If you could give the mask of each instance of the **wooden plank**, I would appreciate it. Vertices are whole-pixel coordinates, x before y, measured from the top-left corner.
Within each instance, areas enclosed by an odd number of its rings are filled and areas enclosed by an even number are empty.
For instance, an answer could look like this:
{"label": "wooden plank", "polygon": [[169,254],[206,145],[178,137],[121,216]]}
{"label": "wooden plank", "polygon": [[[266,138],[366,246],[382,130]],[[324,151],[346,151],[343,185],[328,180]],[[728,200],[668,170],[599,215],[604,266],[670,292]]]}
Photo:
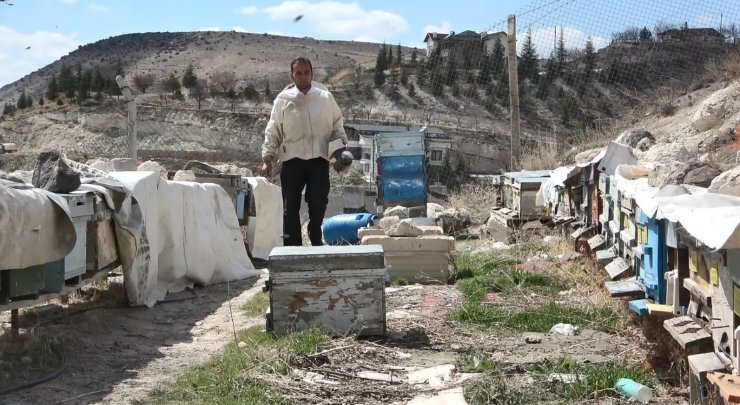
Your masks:
{"label": "wooden plank", "polygon": [[740,403],[740,377],[718,372],[707,372],[707,380],[718,387],[720,394],[727,403]]}
{"label": "wooden plank", "polygon": [[596,253],[596,260],[598,263],[605,264],[611,263],[617,256],[616,248],[612,248],[601,250]]}
{"label": "wooden plank", "polygon": [[609,264],[605,268],[611,280],[614,280],[622,275],[626,272],[631,268],[629,264],[625,259],[621,257],[617,257]]}
{"label": "wooden plank", "polygon": [[588,240],[589,247],[590,247],[592,251],[595,251],[600,249],[604,247],[606,243],[605,239],[600,235],[596,235],[594,236]]}
{"label": "wooden plank", "polygon": [[650,315],[656,315],[673,316],[673,309],[671,305],[659,304],[648,303],[646,306]]}
{"label": "wooden plank", "polygon": [[711,307],[711,303],[712,291],[704,288],[690,278],[684,278],[683,282],[683,286],[689,291],[691,295],[699,299],[702,304],[706,306]]}
{"label": "wooden plank", "polygon": [[375,269],[385,267],[384,263],[383,248],[377,245],[351,245],[345,246],[285,247],[275,247],[270,253],[268,264],[268,268],[271,273],[298,271],[323,270],[368,269]]}
{"label": "wooden plank", "polygon": [[679,317],[664,320],[664,327],[679,344],[682,348],[687,349],[697,346],[707,344],[711,346],[712,342],[711,334],[703,327],[689,316],[683,316]]}
{"label": "wooden plank", "polygon": [[609,291],[611,297],[635,297],[644,296],[644,287],[638,282],[633,278],[623,280],[615,281],[609,281],[605,282],[605,288]]}

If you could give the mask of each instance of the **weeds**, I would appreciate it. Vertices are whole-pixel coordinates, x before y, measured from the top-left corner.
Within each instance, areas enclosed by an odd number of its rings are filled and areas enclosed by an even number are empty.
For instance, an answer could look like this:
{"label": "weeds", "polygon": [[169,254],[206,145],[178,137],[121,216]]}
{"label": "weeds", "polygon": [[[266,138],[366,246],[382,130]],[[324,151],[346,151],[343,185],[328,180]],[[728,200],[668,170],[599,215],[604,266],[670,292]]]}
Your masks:
{"label": "weeds", "polygon": [[166,389],[159,389],[152,392],[151,399],[156,403],[180,403],[229,404],[254,403],[265,404],[285,404],[290,403],[273,384],[268,384],[264,378],[254,378],[255,373],[272,376],[271,383],[286,376],[291,372],[294,359],[298,356],[312,354],[328,342],[328,337],[315,329],[296,333],[283,337],[279,337],[263,332],[260,327],[253,327],[240,333],[237,340],[244,343],[241,348],[234,342],[230,343],[223,354],[215,357],[206,363],[193,367],[180,376],[175,383]]}
{"label": "weeds", "polygon": [[465,392],[466,400],[471,404],[519,405],[540,403],[540,401],[529,387],[523,389],[512,387],[510,383],[504,375],[498,375],[491,378],[476,382],[466,387]]}
{"label": "weeds", "polygon": [[269,306],[269,295],[265,292],[257,292],[254,296],[241,307],[242,311],[247,315],[251,317],[264,315],[267,310]]}

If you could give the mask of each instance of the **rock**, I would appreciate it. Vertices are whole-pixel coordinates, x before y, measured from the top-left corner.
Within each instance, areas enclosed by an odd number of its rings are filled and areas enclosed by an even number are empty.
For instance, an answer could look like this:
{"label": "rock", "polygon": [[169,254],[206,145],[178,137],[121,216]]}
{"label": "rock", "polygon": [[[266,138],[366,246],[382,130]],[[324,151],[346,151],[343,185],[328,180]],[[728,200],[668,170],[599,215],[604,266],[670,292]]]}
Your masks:
{"label": "rock", "polygon": [[194,173],[201,174],[221,174],[220,170],[206,163],[198,161],[193,160],[188,162],[182,170],[189,170]]}
{"label": "rock", "polygon": [[238,348],[243,349],[247,347],[247,343],[243,341],[239,341],[238,346]]}
{"label": "rock", "polygon": [[137,163],[134,159],[128,158],[115,158],[110,161],[113,165],[114,171],[136,171],[136,163]]}
{"label": "rock", "polygon": [[[644,129],[640,128],[636,129],[631,129],[624,132],[618,136],[614,141],[642,151],[646,150],[655,143],[655,138],[651,133]],[[642,143],[644,149],[640,149],[638,146],[644,139],[648,140]]]}
{"label": "rock", "polygon": [[145,171],[158,172],[161,178],[167,179],[168,175],[168,171],[162,166],[157,162],[149,160],[141,163],[137,168],[137,171]]}
{"label": "rock", "polygon": [[578,153],[575,157],[575,163],[578,164],[587,163],[592,161],[604,148],[595,148],[597,149],[592,149]]}
{"label": "rock", "polygon": [[443,212],[444,211],[444,207],[442,205],[434,203],[427,203],[427,217],[430,218],[437,218],[439,214]]}
{"label": "rock", "polygon": [[562,255],[561,260],[564,261],[572,261],[584,256],[581,253],[573,251],[567,251]]}
{"label": "rock", "polygon": [[550,243],[557,240],[558,239],[556,236],[548,235],[544,237],[543,240],[544,243]]}
{"label": "rock", "polygon": [[712,181],[709,187],[709,191],[712,192],[736,196],[740,196],[740,165],[719,175]]}
{"label": "rock", "polygon": [[656,144],[655,139],[646,138],[642,138],[637,144],[635,149],[636,149],[643,152],[646,151]]}
{"label": "rock", "polygon": [[95,160],[87,161],[86,165],[94,169],[100,170],[106,172],[106,173],[110,172],[115,171],[113,164],[113,162],[107,159],[93,159]]}
{"label": "rock", "polygon": [[704,165],[706,166],[699,167],[688,172],[685,177],[683,183],[688,184],[694,185],[702,187],[709,187],[714,179],[722,173],[720,171],[708,165]]}
{"label": "rock", "polygon": [[390,216],[384,216],[384,217],[380,219],[379,224],[380,227],[385,230],[389,229],[400,221],[399,217],[394,215]]}
{"label": "rock", "polygon": [[530,344],[538,344],[542,342],[542,338],[538,336],[528,335],[530,336],[525,336],[524,341],[525,339],[525,343]]}
{"label": "rock", "polygon": [[510,246],[500,241],[497,241],[492,244],[491,249],[496,250],[506,250],[510,249]]}
{"label": "rock", "polygon": [[580,332],[580,328],[571,324],[558,323],[551,328],[550,333],[558,334],[568,336],[578,335]]}
{"label": "rock", "polygon": [[451,235],[459,233],[468,227],[472,222],[469,213],[464,209],[458,210],[454,208],[448,208],[438,215],[438,216],[442,221],[443,232],[448,235]]}
{"label": "rock", "polygon": [[404,219],[409,218],[409,212],[408,208],[401,206],[396,206],[394,207],[388,208],[384,211],[383,215],[384,217],[391,216],[396,216],[400,219]]}
{"label": "rock", "polygon": [[178,170],[175,174],[173,178],[173,180],[178,181],[196,181],[196,177],[193,171],[187,170]]}
{"label": "rock", "polygon": [[698,160],[692,160],[688,162],[680,164],[672,171],[668,175],[665,180],[663,185],[670,184],[676,185],[681,184],[685,182],[686,175],[690,172],[696,169],[706,166]]}
{"label": "rock", "polygon": [[11,173],[11,174],[0,171],[0,179],[7,180],[12,182],[25,184],[25,182],[23,178],[14,174]]}
{"label": "rock", "polygon": [[400,237],[415,237],[419,236],[423,234],[422,230],[416,226],[412,224],[410,219],[404,219],[392,225],[386,229],[385,234],[389,236]]}
{"label": "rock", "polygon": [[543,231],[544,231],[545,227],[540,221],[529,221],[522,225],[521,230],[535,233],[539,233]]}
{"label": "rock", "polygon": [[58,193],[68,193],[77,189],[81,185],[80,174],[67,165],[60,153],[57,151],[42,152],[39,156],[34,171],[32,183],[35,187]]}
{"label": "rock", "polygon": [[252,171],[246,168],[241,167],[231,164],[224,164],[220,165],[214,165],[212,166],[222,173],[227,174],[236,174],[240,175],[244,177],[252,177],[253,175]]}

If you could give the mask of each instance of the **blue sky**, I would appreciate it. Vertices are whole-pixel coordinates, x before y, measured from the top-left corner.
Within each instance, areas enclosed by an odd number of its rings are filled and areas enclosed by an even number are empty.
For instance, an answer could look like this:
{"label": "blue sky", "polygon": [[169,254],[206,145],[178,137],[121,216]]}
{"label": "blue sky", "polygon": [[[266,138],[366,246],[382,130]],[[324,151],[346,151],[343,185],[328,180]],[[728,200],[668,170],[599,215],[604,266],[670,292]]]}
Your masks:
{"label": "blue sky", "polygon": [[[130,33],[195,31],[202,30],[238,31],[324,39],[359,40],[422,47],[424,34],[431,31],[442,32],[472,30],[505,30],[505,20],[508,14],[517,13],[519,30],[531,28],[539,54],[546,57],[553,45],[555,26],[562,28],[568,47],[581,47],[590,35],[598,48],[607,44],[612,33],[631,25],[652,27],[656,21],[676,22],[687,21],[691,27],[716,26],[721,21],[740,21],[740,0],[462,0],[457,1],[379,0],[333,1],[309,0],[296,1],[150,0],[9,0],[13,5],[0,4],[0,86],[10,83],[52,62],[83,45],[113,36]],[[304,15],[298,22],[293,21],[298,15]]]}

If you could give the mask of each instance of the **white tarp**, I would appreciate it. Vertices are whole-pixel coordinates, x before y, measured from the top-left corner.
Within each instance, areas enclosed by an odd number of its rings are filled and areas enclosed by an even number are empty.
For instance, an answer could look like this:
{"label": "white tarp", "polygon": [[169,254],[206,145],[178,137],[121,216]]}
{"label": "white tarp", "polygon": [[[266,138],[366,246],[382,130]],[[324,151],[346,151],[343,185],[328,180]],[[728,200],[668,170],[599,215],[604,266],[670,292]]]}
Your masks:
{"label": "white tarp", "polygon": [[124,266],[127,295],[131,304],[152,306],[169,292],[175,292],[195,283],[203,285],[246,278],[259,275],[249,260],[244,244],[233,204],[223,188],[214,184],[162,180],[156,172],[133,172],[110,172],[111,176],[121,182],[132,193],[143,216],[142,246],[130,246],[127,252],[119,252],[120,257],[141,257],[141,247],[148,247],[149,259],[145,266]]}
{"label": "white tarp", "polygon": [[733,249],[740,248],[740,201],[740,197],[711,193],[689,194],[663,198],[658,201],[657,218],[664,218],[672,222],[679,222],[690,235],[712,249]]}
{"label": "white tarp", "polygon": [[21,189],[5,186],[0,181],[0,270],[15,269],[20,269],[62,259],[72,250],[76,242],[76,233],[69,215],[65,213],[66,201],[62,198],[54,198],[53,194],[42,190],[30,188],[20,185]]}
{"label": "white tarp", "polygon": [[255,216],[248,216],[248,226],[247,239],[252,257],[268,260],[272,247],[283,246],[283,205],[281,188],[269,182],[263,177],[248,177],[247,180],[250,185],[254,199],[255,209]]}

